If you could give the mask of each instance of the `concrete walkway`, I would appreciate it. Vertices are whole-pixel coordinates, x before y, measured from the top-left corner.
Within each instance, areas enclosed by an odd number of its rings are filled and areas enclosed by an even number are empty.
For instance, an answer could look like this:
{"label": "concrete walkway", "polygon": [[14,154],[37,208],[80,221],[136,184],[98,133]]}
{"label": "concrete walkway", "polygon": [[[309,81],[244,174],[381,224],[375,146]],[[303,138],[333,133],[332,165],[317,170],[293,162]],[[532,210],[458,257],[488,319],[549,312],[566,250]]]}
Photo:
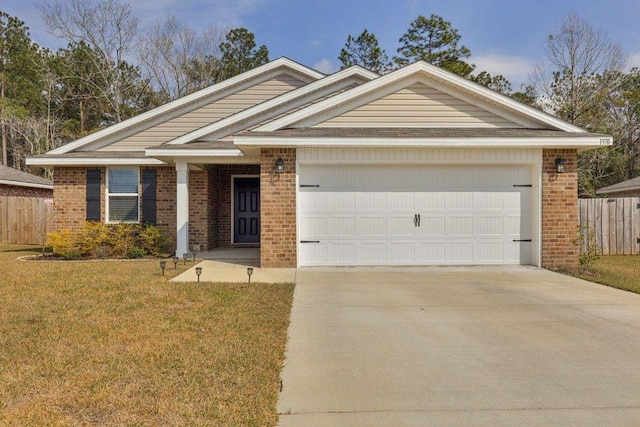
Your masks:
{"label": "concrete walkway", "polygon": [[172,280],[179,282],[197,282],[196,266],[202,268],[200,282],[248,282],[247,268],[253,268],[253,273],[251,277],[251,282],[274,283],[295,283],[296,277],[296,268],[271,268],[265,269],[259,268],[260,262],[260,255],[259,248],[218,248],[196,254],[198,258],[203,260]]}
{"label": "concrete walkway", "polygon": [[283,387],[277,406],[281,426],[340,426],[509,425],[638,425],[640,420],[640,296],[534,268],[435,268],[388,268],[298,269],[284,369],[282,373]]}

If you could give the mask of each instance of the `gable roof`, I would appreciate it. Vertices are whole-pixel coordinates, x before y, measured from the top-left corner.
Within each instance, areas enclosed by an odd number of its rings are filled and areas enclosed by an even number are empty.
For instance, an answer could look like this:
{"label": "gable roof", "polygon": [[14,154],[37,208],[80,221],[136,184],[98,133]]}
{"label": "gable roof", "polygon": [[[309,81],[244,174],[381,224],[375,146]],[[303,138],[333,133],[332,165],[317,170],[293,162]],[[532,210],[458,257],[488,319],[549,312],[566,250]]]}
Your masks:
{"label": "gable roof", "polygon": [[640,176],[622,182],[598,189],[595,194],[609,194],[623,192],[631,191],[640,190]]}
{"label": "gable roof", "polygon": [[323,78],[324,74],[295,62],[287,58],[282,57],[266,64],[211,86],[163,105],[119,123],[86,136],[75,141],[64,145],[48,152],[48,154],[64,154],[87,146],[102,141],[106,144],[114,142],[116,138],[121,138],[123,134],[131,134],[164,121],[168,118],[175,117],[210,102],[217,97],[221,98],[251,86],[251,83],[260,77],[263,78],[284,68],[311,81]]}
{"label": "gable roof", "polygon": [[[198,129],[169,141],[165,144],[177,145],[189,143],[205,138],[215,139],[229,135],[235,130],[244,130],[249,126],[257,124],[265,120],[264,114],[269,112],[269,118],[301,106],[308,102],[312,94],[314,99],[329,95],[346,88],[357,79],[361,81],[369,81],[376,78],[378,74],[358,66],[353,66],[286,93]],[[219,131],[228,130],[225,132]]]}
{"label": "gable roof", "polygon": [[585,132],[585,130],[534,108],[514,100],[507,96],[425,62],[419,61],[326,100],[299,110],[283,117],[258,127],[255,131],[273,131],[289,127],[308,127],[345,112],[378,98],[383,94],[402,88],[414,82],[418,81],[504,117],[529,128],[550,128],[570,132]]}
{"label": "gable roof", "polygon": [[19,186],[50,189],[53,189],[53,183],[51,180],[8,167],[0,165],[0,184],[15,186]]}

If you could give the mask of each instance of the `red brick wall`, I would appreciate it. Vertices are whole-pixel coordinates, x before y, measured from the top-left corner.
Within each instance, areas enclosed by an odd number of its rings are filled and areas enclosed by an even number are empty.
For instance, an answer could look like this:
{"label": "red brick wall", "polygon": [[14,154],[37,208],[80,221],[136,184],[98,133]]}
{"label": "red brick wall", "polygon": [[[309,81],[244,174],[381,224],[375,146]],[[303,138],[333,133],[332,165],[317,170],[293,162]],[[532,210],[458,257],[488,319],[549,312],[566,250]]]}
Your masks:
{"label": "red brick wall", "polygon": [[53,198],[53,190],[49,189],[19,186],[0,184],[0,196],[21,197]]}
{"label": "red brick wall", "polygon": [[208,225],[210,216],[209,191],[209,170],[203,170],[201,171],[190,171],[189,176],[189,249],[195,244],[199,245],[201,250],[210,248],[209,239],[209,229]]}
{"label": "red brick wall", "polygon": [[[86,220],[86,172],[87,168],[77,167],[55,167],[53,176],[54,184],[53,199],[54,197],[54,229],[78,229],[82,227]],[[105,202],[104,198],[105,178],[105,172],[104,168],[90,168],[93,169],[101,169],[101,220],[105,221]]]}
{"label": "red brick wall", "polygon": [[[286,148],[279,149],[261,149],[261,216],[262,220],[261,227],[261,267],[295,267],[297,263],[296,245],[297,241],[296,224],[296,149]],[[274,174],[275,162],[280,157],[285,161],[285,172],[281,174]]]}
{"label": "red brick wall", "polygon": [[[577,184],[577,153],[575,149],[543,150],[542,177],[542,267],[550,269],[575,269],[578,265],[578,250],[574,243],[579,222],[578,213]],[[559,157],[566,159],[563,173],[557,173],[555,159]]]}
{"label": "red brick wall", "polygon": [[157,181],[156,196],[156,224],[170,240],[167,244],[167,249],[175,249],[176,229],[176,172],[174,167],[166,166],[158,167],[156,177]]}

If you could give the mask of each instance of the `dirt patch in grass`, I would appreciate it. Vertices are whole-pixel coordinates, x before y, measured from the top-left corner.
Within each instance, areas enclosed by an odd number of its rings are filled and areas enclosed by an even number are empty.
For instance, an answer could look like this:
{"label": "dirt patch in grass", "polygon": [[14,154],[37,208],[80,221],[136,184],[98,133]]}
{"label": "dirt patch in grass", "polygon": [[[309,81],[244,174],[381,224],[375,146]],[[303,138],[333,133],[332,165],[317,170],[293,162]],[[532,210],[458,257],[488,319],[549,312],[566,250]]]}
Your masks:
{"label": "dirt patch in grass", "polygon": [[172,283],[167,280],[188,268],[180,264],[175,272],[172,264],[163,278],[157,262],[139,261],[117,262],[20,262],[17,257],[34,253],[34,248],[0,245],[0,302],[0,425],[94,425],[109,426],[132,425],[273,425],[278,421],[275,409],[294,285],[191,283]]}
{"label": "dirt patch in grass", "polygon": [[637,293],[640,293],[640,257],[636,256],[616,256],[610,255],[606,256],[602,256],[592,264],[589,274],[583,272],[575,274],[578,277],[594,282],[613,287]]}

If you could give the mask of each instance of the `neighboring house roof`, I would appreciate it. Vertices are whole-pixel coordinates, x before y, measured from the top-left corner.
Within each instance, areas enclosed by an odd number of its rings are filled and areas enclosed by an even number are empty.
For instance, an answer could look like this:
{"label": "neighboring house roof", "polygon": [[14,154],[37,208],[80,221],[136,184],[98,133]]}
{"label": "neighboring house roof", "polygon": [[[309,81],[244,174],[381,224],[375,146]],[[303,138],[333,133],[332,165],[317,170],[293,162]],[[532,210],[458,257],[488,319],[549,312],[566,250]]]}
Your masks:
{"label": "neighboring house roof", "polygon": [[623,192],[636,191],[640,190],[640,176],[613,185],[601,188],[596,191],[596,194],[613,194]]}
{"label": "neighboring house roof", "polygon": [[48,179],[34,175],[15,169],[0,165],[0,184],[15,186],[30,187],[36,188],[53,189],[53,182]]}

